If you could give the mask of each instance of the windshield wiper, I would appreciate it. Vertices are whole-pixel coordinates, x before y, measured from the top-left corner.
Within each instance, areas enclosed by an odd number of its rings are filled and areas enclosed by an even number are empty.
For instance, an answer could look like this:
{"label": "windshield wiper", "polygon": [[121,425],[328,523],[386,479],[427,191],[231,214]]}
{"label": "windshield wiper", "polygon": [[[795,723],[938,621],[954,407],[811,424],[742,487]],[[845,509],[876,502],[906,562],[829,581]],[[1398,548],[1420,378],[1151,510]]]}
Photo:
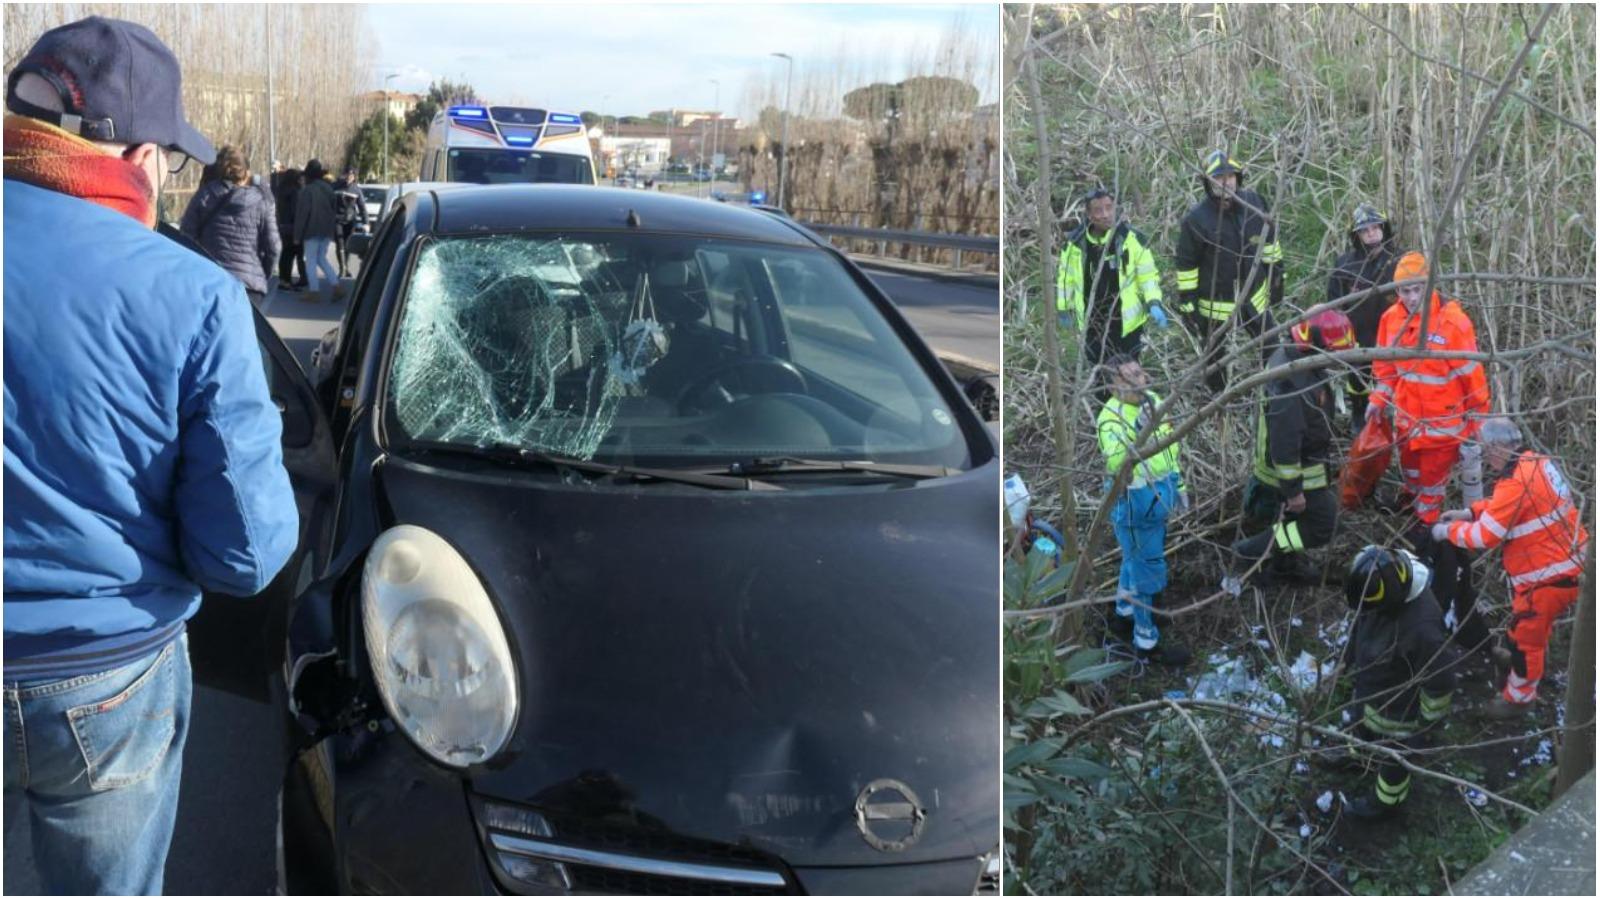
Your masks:
{"label": "windshield wiper", "polygon": [[757,457],[743,461],[737,461],[715,471],[739,475],[802,472],[853,472],[888,475],[916,479],[940,478],[958,474],[961,470],[945,466],[931,465],[883,463],[863,460],[836,460],[814,459],[789,456]]}
{"label": "windshield wiper", "polygon": [[512,444],[469,445],[427,441],[415,441],[407,444],[407,448],[485,458],[521,465],[570,469],[589,474],[688,484],[719,489],[762,491],[782,491],[783,487],[752,478],[667,469],[647,468],[600,462],[536,450]]}

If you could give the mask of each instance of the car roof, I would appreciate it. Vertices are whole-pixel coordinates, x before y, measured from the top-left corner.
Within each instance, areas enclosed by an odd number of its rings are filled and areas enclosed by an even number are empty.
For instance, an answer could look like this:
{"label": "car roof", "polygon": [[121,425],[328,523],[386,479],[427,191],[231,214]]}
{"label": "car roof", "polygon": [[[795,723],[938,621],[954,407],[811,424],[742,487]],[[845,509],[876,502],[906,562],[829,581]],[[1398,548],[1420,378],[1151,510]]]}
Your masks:
{"label": "car roof", "polygon": [[772,216],[736,206],[656,192],[581,185],[530,184],[482,186],[453,184],[451,190],[434,192],[437,225],[429,230],[438,233],[464,233],[545,229],[606,230],[628,227],[629,213],[635,214],[640,232],[675,232],[814,247],[814,241],[797,229]]}

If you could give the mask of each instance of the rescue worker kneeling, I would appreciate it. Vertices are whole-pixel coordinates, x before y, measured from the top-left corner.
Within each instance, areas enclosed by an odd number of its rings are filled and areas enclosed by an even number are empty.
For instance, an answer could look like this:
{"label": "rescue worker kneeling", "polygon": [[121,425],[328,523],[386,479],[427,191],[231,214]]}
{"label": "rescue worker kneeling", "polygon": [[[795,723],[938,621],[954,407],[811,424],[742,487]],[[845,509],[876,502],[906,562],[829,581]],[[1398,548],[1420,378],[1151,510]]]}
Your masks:
{"label": "rescue worker kneeling", "polygon": [[[1354,667],[1352,706],[1359,706],[1360,718],[1353,733],[1363,740],[1404,752],[1420,750],[1422,733],[1450,712],[1458,656],[1444,629],[1442,612],[1429,587],[1430,573],[1425,564],[1405,550],[1391,550],[1369,545],[1355,556],[1345,580],[1346,601],[1357,613],[1350,640],[1350,660]],[[1371,754],[1378,771],[1373,793],[1345,799],[1344,812],[1365,820],[1394,814],[1410,793],[1410,770],[1387,754]]]}
{"label": "rescue worker kneeling", "polygon": [[[1324,545],[1331,539],[1337,519],[1337,499],[1333,493],[1330,456],[1335,412],[1331,385],[1344,374],[1337,368],[1296,372],[1273,379],[1267,386],[1260,414],[1252,479],[1246,491],[1244,525],[1249,536],[1234,542],[1231,574],[1224,580],[1224,589],[1236,593],[1239,574],[1270,552],[1276,575],[1306,581],[1312,576],[1304,551]],[[1277,348],[1267,362],[1268,369],[1284,366],[1317,353],[1350,349],[1356,345],[1349,317],[1336,310],[1326,310],[1291,326],[1292,345]]]}
{"label": "rescue worker kneeling", "polygon": [[[1189,504],[1179,465],[1179,445],[1172,443],[1148,459],[1133,461],[1126,487],[1113,508],[1111,519],[1122,553],[1114,625],[1125,632],[1130,626],[1133,645],[1143,659],[1180,667],[1190,660],[1189,650],[1170,641],[1159,642],[1160,634],[1152,616],[1167,583],[1165,539],[1169,514],[1186,510]],[[1145,430],[1161,398],[1148,389],[1149,378],[1137,361],[1125,356],[1112,357],[1106,364],[1113,394],[1097,417],[1098,440],[1108,469],[1107,490],[1125,464],[1139,434]],[[1162,421],[1150,441],[1164,439],[1172,433],[1170,422]]]}
{"label": "rescue worker kneeling", "polygon": [[1433,528],[1433,539],[1466,549],[1487,550],[1505,542],[1501,560],[1512,589],[1512,617],[1504,639],[1508,646],[1496,654],[1509,669],[1500,694],[1485,710],[1493,718],[1505,719],[1519,716],[1531,708],[1543,672],[1548,641],[1554,621],[1576,600],[1589,538],[1566,480],[1555,460],[1526,448],[1519,427],[1508,418],[1496,417],[1482,422],[1480,433],[1486,467],[1497,480],[1491,498],[1473,503],[1470,510],[1447,511]]}

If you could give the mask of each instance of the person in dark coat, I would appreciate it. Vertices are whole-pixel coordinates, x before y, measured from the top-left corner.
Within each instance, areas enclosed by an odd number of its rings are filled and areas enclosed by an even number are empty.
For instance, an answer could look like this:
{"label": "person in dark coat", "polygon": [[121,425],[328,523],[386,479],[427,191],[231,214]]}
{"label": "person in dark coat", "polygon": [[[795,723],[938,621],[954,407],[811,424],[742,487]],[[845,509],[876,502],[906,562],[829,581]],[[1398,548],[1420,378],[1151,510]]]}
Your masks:
{"label": "person in dark coat", "polygon": [[340,277],[349,277],[347,243],[358,224],[366,227],[368,218],[356,171],[353,167],[346,167],[342,177],[334,185],[338,225],[337,244],[337,263]]}
{"label": "person in dark coat", "polygon": [[324,281],[328,286],[327,300],[337,299],[340,292],[340,282],[337,270],[329,255],[338,232],[337,214],[335,194],[327,172],[319,160],[313,159],[308,162],[305,172],[305,184],[297,198],[294,219],[294,237],[304,247],[306,271],[310,291],[322,300]]}
{"label": "person in dark coat", "polygon": [[[1368,348],[1376,346],[1379,320],[1394,298],[1392,292],[1375,290],[1376,286],[1390,282],[1399,251],[1387,216],[1370,203],[1362,203],[1355,209],[1349,234],[1351,249],[1338,258],[1328,281],[1327,303],[1365,290],[1362,297],[1344,308],[1352,322],[1358,346]],[[1352,432],[1358,434],[1364,425],[1366,408],[1372,383],[1371,364],[1358,364],[1349,377],[1346,387]]]}
{"label": "person in dark coat", "polygon": [[259,308],[264,302],[269,286],[268,279],[277,260],[281,247],[273,202],[266,192],[251,182],[249,167],[241,152],[232,146],[224,146],[219,150],[216,164],[217,178],[202,185],[191,200],[180,222],[181,231],[198,242],[218,264],[242,282],[251,301]]}
{"label": "person in dark coat", "polygon": [[[278,178],[275,209],[278,231],[281,239],[282,249],[279,260],[279,290],[302,290],[306,285],[306,270],[302,246],[294,237],[294,221],[299,193],[305,183],[301,170],[291,168],[282,172]],[[294,278],[295,266],[298,261],[298,278]]]}

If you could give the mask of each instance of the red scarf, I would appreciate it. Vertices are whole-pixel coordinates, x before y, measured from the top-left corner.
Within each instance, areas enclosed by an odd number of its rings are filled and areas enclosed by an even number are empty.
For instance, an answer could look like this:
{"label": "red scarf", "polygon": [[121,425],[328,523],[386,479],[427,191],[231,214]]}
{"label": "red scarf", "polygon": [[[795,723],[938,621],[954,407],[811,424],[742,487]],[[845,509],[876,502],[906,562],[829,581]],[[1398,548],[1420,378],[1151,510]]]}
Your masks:
{"label": "red scarf", "polygon": [[110,155],[89,141],[46,122],[8,113],[4,120],[4,177],[83,199],[120,212],[152,228],[156,225],[154,194],[148,177],[142,169],[119,157]]}

